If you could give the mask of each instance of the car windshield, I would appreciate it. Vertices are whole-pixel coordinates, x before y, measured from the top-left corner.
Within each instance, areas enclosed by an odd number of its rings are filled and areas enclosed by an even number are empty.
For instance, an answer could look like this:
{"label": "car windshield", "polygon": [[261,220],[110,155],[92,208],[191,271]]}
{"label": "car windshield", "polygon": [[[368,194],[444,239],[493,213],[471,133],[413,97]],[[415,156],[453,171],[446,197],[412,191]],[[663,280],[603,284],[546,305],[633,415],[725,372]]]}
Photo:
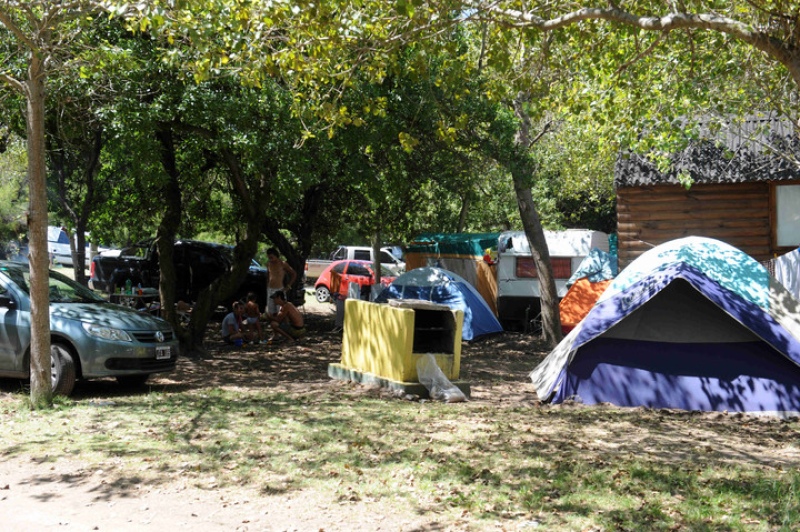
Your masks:
{"label": "car windshield", "polygon": [[[49,302],[102,302],[104,299],[92,291],[60,273],[51,271],[49,273]],[[21,289],[30,295],[30,273],[28,270],[16,269],[7,269],[4,273]]]}
{"label": "car windshield", "polygon": [[395,277],[396,275],[393,271],[388,268],[384,266],[381,266],[381,277],[384,278]]}
{"label": "car windshield", "polygon": [[143,241],[135,243],[131,246],[123,248],[120,252],[120,256],[131,257],[146,258],[150,247],[150,241]]}
{"label": "car windshield", "polygon": [[[216,244],[212,244],[217,247],[218,247],[223,254],[227,259],[231,268],[235,261],[235,253],[234,255],[235,247],[233,246],[224,245]],[[254,259],[251,259],[250,268],[262,268],[262,266],[259,262]]]}

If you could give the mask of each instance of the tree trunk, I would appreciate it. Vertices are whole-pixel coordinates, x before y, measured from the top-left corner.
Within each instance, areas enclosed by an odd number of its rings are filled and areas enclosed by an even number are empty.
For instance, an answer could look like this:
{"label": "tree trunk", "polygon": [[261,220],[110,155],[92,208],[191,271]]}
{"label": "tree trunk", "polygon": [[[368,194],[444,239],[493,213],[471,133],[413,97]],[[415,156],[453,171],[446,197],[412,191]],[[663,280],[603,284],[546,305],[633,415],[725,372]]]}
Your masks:
{"label": "tree trunk", "polygon": [[95,201],[95,184],[97,176],[100,171],[100,158],[103,146],[103,128],[98,128],[93,133],[92,143],[87,152],[89,162],[86,168],[79,169],[80,174],[84,176],[84,194],[73,210],[67,202],[66,187],[60,186],[61,201],[65,209],[73,213],[73,219],[76,229],[77,255],[74,255],[73,269],[76,281],[83,285],[88,287],[88,281],[86,273],[86,259],[91,259],[96,251],[97,245],[93,243],[89,257],[86,256],[86,248],[85,235],[88,221],[94,209]]}
{"label": "tree trunk", "polygon": [[203,343],[206,327],[218,304],[223,304],[226,308],[230,309],[232,303],[231,298],[247,276],[250,264],[257,250],[263,220],[258,217],[247,222],[244,238],[236,246],[234,250],[233,268],[231,272],[222,276],[211,283],[208,288],[202,290],[194,307],[188,329],[188,336],[182,348],[187,356],[196,356],[204,353]]}
{"label": "tree trunk", "polygon": [[[381,287],[381,234],[379,230],[376,230],[372,235],[371,240],[372,254],[373,258],[372,265],[375,276],[375,287]],[[372,299],[371,295],[372,291],[372,286],[370,292],[370,299]]]}
{"label": "tree trunk", "polygon": [[471,204],[470,198],[467,194],[461,197],[462,202],[458,220],[458,225],[455,232],[459,233],[463,232],[466,225],[467,218]]}
{"label": "tree trunk", "polygon": [[535,140],[531,138],[531,121],[524,107],[524,97],[515,100],[514,105],[515,113],[519,119],[519,127],[515,140],[517,147],[524,151],[519,160],[512,166],[511,171],[522,222],[537,271],[540,289],[540,299],[543,340],[553,347],[563,338],[561,327],[558,305],[558,296],[547,244],[543,229],[532,196],[529,184],[533,169],[527,158],[528,149],[547,131],[546,127]]}
{"label": "tree trunk", "polygon": [[159,297],[161,304],[161,314],[172,326],[181,341],[182,346],[193,345],[188,335],[181,327],[179,317],[176,312],[175,299],[176,274],[174,264],[174,243],[180,224],[182,213],[182,199],[179,178],[179,172],[176,161],[174,140],[172,131],[166,126],[161,126],[156,134],[161,148],[161,162],[168,179],[163,191],[163,198],[165,202],[164,214],[157,230],[157,247],[159,254]]}
{"label": "tree trunk", "polygon": [[234,253],[232,270],[214,281],[200,293],[192,314],[188,329],[189,334],[187,347],[190,353],[202,353],[202,343],[207,324],[218,304],[222,303],[229,308],[231,304],[230,300],[247,276],[253,258],[257,252],[260,235],[266,220],[265,213],[268,209],[270,199],[268,183],[270,172],[260,174],[259,178],[248,184],[247,177],[237,156],[232,150],[222,148],[223,157],[229,168],[232,187],[240,202],[246,225],[244,237],[239,241],[234,249]]}
{"label": "tree trunk", "polygon": [[86,276],[86,248],[85,233],[86,227],[85,220],[79,219],[76,225],[76,231],[74,236],[70,235],[70,241],[71,251],[74,246],[73,259],[73,269],[75,281],[87,287],[88,283]]}
{"label": "tree trunk", "polygon": [[530,188],[526,186],[520,176],[514,176],[514,185],[523,227],[527,236],[533,259],[537,270],[540,289],[540,297],[543,340],[553,347],[562,339],[560,316],[558,310],[558,296],[550,260],[549,250],[539,216],[532,197]]}
{"label": "tree trunk", "polygon": [[32,408],[44,408],[52,405],[52,388],[50,366],[49,272],[49,256],[47,246],[48,207],[47,198],[45,152],[45,69],[39,54],[35,51],[30,54],[30,62],[26,87],[27,112],[26,116],[29,190],[30,197],[28,219],[29,241],[31,318],[30,375],[30,399]]}

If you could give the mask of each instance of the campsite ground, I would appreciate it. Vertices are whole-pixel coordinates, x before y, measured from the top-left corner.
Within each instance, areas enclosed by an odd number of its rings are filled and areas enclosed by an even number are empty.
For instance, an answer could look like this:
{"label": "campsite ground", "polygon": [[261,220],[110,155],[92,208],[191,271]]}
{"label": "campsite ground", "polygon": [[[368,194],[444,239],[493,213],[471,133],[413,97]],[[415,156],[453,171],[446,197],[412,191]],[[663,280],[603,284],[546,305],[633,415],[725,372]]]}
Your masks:
{"label": "campsite ground", "polygon": [[[797,475],[800,458],[797,423],[737,416],[539,403],[526,376],[546,352],[530,335],[508,333],[463,347],[461,377],[472,385],[469,403],[444,405],[402,398],[378,389],[329,380],[326,366],[339,360],[341,335],[334,332],[331,306],[310,304],[306,310],[311,336],[300,346],[256,346],[235,349],[211,340],[207,358],[181,360],[176,373],[152,379],[149,395],[124,393],[112,380],[81,383],[74,398],[50,413],[27,413],[18,381],[0,381],[0,509],[6,530],[159,530],[182,527],[198,530],[350,531],[355,530],[579,530],[636,529],[775,530],[798,516]],[[257,460],[248,470],[243,455]],[[226,407],[214,416],[219,403]]]}

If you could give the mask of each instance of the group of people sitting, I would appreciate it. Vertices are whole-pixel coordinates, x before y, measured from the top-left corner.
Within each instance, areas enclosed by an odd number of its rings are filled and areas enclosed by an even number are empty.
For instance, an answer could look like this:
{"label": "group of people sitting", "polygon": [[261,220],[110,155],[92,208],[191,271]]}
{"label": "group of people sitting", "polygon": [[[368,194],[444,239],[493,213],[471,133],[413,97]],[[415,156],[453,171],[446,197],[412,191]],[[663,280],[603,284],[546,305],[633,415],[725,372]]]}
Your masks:
{"label": "group of people sitting", "polygon": [[[230,313],[226,315],[222,322],[221,331],[223,341],[230,344],[249,342],[271,343],[284,340],[295,342],[301,338],[306,333],[303,315],[295,305],[286,299],[284,291],[280,290],[272,293],[270,297],[278,311],[274,313],[267,312],[261,313],[254,293],[249,293],[246,302],[238,301],[234,302]],[[269,340],[264,338],[264,328],[261,323],[267,324],[271,333]]]}
{"label": "group of people sitting", "polygon": [[[268,299],[266,312],[262,314],[259,308],[256,295],[252,292],[248,294],[246,302],[238,301],[233,303],[231,312],[223,319],[221,333],[223,341],[232,344],[247,342],[268,343],[285,340],[295,342],[305,334],[304,317],[294,304],[287,300],[286,292],[296,279],[296,273],[286,262],[281,260],[275,247],[266,251],[268,258],[267,266],[269,275],[268,284]],[[265,340],[261,323],[268,323],[271,334],[270,340]]]}

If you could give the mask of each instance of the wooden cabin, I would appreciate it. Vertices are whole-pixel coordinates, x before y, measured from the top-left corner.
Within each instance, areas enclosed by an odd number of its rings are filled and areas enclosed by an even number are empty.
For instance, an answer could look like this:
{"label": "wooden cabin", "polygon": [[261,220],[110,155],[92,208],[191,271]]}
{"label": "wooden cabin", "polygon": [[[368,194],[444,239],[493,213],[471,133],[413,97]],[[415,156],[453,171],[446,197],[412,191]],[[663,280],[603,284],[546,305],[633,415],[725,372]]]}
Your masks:
{"label": "wooden cabin", "polygon": [[[762,262],[797,248],[800,244],[800,143],[790,126],[771,120],[750,120],[716,135],[713,140],[693,142],[683,151],[671,157],[671,170],[663,174],[648,157],[629,153],[621,154],[615,168],[620,267],[626,266],[641,254],[656,245],[684,236],[703,236],[718,239],[736,247]],[[692,179],[688,188],[679,182],[687,175]]]}

